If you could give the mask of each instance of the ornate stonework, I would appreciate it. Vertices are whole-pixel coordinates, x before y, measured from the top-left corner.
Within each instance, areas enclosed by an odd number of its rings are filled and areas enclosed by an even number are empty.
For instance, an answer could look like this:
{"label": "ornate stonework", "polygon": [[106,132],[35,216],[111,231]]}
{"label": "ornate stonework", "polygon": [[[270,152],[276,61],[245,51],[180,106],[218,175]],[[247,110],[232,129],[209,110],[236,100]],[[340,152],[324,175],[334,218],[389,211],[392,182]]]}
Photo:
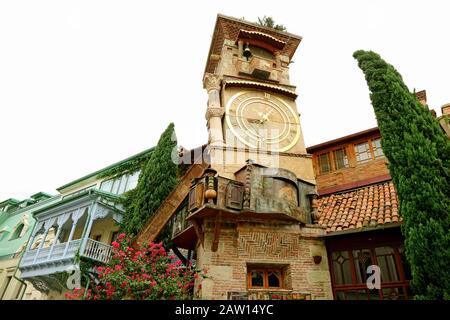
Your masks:
{"label": "ornate stonework", "polygon": [[210,120],[211,117],[217,117],[221,118],[224,114],[224,112],[225,112],[223,108],[208,108],[205,114],[205,116],[206,120]]}
{"label": "ornate stonework", "polygon": [[216,75],[208,73],[206,73],[204,77],[204,87],[208,92],[212,90],[220,90],[221,86],[221,82],[220,78]]}

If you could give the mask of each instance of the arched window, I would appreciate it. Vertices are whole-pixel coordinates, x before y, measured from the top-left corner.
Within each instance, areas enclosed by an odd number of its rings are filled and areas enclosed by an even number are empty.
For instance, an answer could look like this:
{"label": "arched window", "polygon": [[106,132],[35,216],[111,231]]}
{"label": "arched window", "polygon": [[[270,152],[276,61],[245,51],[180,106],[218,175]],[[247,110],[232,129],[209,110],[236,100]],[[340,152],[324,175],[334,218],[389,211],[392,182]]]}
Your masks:
{"label": "arched window", "polygon": [[24,227],[24,224],[22,223],[20,224],[19,224],[16,228],[14,232],[10,238],[10,240],[19,239],[17,238],[21,237],[21,234]]}

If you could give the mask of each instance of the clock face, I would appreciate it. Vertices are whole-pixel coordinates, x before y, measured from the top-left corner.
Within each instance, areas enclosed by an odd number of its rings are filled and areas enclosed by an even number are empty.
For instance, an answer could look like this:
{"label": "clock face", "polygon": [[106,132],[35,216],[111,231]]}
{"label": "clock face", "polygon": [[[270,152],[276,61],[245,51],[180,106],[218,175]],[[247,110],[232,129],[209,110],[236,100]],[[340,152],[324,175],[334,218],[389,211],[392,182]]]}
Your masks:
{"label": "clock face", "polygon": [[237,139],[249,147],[281,152],[289,150],[296,144],[300,137],[300,127],[298,114],[280,97],[271,93],[253,90],[239,92],[230,98],[226,106],[225,118],[228,126]]}

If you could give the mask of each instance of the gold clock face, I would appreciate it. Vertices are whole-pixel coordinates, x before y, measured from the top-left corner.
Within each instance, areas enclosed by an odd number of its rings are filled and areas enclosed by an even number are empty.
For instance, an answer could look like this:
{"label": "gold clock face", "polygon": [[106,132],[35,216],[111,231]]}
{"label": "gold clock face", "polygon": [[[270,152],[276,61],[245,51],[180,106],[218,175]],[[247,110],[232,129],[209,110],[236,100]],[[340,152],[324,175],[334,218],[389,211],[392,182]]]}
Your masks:
{"label": "gold clock face", "polygon": [[237,93],[231,97],[226,106],[225,118],[228,126],[237,139],[249,147],[281,152],[289,150],[296,144],[300,137],[300,126],[298,114],[280,97],[274,94],[255,90],[245,90]]}

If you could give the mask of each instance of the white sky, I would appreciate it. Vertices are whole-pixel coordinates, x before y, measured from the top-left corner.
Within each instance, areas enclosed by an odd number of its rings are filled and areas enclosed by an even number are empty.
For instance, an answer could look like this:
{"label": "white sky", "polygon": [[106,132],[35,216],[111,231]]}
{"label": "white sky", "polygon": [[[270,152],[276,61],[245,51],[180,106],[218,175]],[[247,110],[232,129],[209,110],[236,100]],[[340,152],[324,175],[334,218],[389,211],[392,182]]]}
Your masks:
{"label": "white sky", "polygon": [[172,120],[175,124],[179,143],[189,149],[207,142],[205,114],[207,95],[202,86],[202,77],[217,13],[253,21],[267,14],[287,27],[288,31],[303,37],[291,67],[291,80],[300,95],[297,101],[306,144],[308,146],[376,126],[365,80],[351,54],[358,49],[370,49],[377,52],[400,72],[410,89],[426,89],[430,106],[440,115],[440,106],[450,101],[448,78],[450,74],[448,5],[443,1],[252,1],[219,0],[167,1],[0,1],[0,201],[11,197],[23,199],[38,191],[54,193],[57,187],[155,145],[161,133]]}

